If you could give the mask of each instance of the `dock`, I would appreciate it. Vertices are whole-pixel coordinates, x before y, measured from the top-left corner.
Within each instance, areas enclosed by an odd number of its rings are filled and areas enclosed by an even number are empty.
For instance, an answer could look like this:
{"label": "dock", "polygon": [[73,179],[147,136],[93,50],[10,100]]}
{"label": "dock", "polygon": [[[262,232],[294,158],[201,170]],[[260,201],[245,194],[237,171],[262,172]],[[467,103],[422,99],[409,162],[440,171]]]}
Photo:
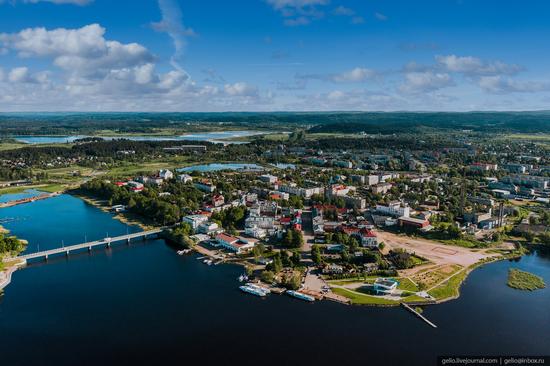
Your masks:
{"label": "dock", "polygon": [[435,328],[437,328],[437,326],[415,310],[407,304],[405,303],[401,303],[401,304],[403,307],[411,312],[421,319],[432,327]]}

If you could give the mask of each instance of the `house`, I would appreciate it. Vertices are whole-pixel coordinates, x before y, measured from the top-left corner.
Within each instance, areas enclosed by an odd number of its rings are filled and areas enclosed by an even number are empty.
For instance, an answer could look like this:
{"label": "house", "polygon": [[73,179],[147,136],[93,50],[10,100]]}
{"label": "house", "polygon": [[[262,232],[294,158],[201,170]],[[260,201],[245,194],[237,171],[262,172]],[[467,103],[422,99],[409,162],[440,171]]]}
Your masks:
{"label": "house", "polygon": [[224,233],[221,233],[216,236],[216,240],[219,245],[238,254],[240,254],[253,248],[254,244],[249,242],[244,239],[235,237]]}
{"label": "house", "polygon": [[374,231],[364,228],[359,231],[359,235],[361,239],[361,245],[365,247],[374,248],[378,247],[378,241],[376,233]]}
{"label": "house", "polygon": [[172,179],[174,176],[173,172],[167,169],[163,169],[159,171],[158,176],[160,178],[164,180]]}
{"label": "house", "polygon": [[185,183],[192,182],[193,180],[192,176],[191,176],[187,174],[182,174],[178,175],[178,180],[183,183]]}
{"label": "house", "polygon": [[215,191],[215,187],[210,180],[204,179],[200,181],[195,183],[194,186],[201,191],[211,193]]}
{"label": "house", "polygon": [[224,205],[225,201],[224,196],[219,194],[217,194],[212,197],[212,204],[214,207],[218,207]]}
{"label": "house", "polygon": [[255,226],[247,226],[244,231],[245,235],[247,235],[257,239],[262,239],[266,237],[268,233],[266,229],[253,225]]}
{"label": "house", "polygon": [[204,215],[196,214],[198,215],[190,215],[183,217],[182,222],[189,224],[192,228],[194,230],[195,230],[203,223],[208,221],[208,216]]}
{"label": "house", "polygon": [[140,192],[143,190],[144,186],[142,183],[134,181],[129,181],[127,184],[127,186],[131,188],[129,189],[134,192]]}

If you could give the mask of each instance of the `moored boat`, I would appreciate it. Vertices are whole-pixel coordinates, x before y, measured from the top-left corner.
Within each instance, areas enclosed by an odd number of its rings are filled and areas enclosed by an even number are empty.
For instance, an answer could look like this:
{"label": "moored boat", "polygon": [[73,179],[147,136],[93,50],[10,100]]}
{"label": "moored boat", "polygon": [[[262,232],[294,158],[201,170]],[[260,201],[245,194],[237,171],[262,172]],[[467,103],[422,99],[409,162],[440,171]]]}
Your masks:
{"label": "moored boat", "polygon": [[296,298],[306,301],[310,302],[314,302],[315,300],[315,298],[311,296],[297,291],[290,290],[289,289],[286,293]]}

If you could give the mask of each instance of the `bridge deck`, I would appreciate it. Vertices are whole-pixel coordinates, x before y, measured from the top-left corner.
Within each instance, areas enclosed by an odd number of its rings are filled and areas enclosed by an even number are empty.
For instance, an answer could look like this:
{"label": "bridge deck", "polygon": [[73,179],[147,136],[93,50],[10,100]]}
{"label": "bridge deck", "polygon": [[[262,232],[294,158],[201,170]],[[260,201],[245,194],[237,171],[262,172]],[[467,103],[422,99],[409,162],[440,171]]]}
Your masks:
{"label": "bridge deck", "polygon": [[134,239],[150,235],[158,234],[164,230],[161,228],[145,231],[103,239],[64,247],[51,249],[39,252],[31,253],[19,256],[15,258],[7,259],[7,258],[3,260],[9,260],[20,259],[25,261],[30,259],[44,257],[61,253],[67,253],[75,250],[89,248],[101,245],[106,245],[115,242]]}

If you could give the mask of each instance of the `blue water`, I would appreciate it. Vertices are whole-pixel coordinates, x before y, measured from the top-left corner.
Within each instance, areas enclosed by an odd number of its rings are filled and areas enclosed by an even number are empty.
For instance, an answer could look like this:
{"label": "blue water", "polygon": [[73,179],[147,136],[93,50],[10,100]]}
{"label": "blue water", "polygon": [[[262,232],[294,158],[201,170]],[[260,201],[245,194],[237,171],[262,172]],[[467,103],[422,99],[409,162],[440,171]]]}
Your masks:
{"label": "blue water", "polygon": [[9,201],[22,199],[25,198],[34,197],[44,193],[38,190],[34,189],[27,189],[22,192],[16,193],[10,193],[8,194],[0,195],[0,203],[4,203]]}
{"label": "blue water", "polygon": [[195,165],[183,168],[177,169],[177,171],[182,172],[191,172],[195,171],[202,172],[208,172],[226,170],[261,170],[265,169],[261,166],[256,164],[224,163],[210,163],[212,164]]}
{"label": "blue water", "polygon": [[[434,330],[402,308],[351,307],[329,302],[308,303],[283,295],[271,295],[264,299],[240,293],[236,279],[243,269],[232,265],[207,266],[193,256],[179,256],[160,239],[127,245],[122,244],[64,257],[50,258],[48,263],[38,262],[14,273],[13,280],[0,299],[0,365],[170,365],[174,364],[229,365],[434,365],[437,355],[460,354],[547,354],[550,350],[550,289],[526,292],[511,289],[505,285],[508,268],[518,268],[538,274],[550,284],[550,258],[539,255],[527,256],[516,262],[505,260],[474,270],[462,288],[462,295],[458,300],[426,308],[424,314],[439,327]],[[112,216],[71,196],[63,195],[0,212],[0,218],[16,215],[27,219],[6,224],[18,236],[29,240],[31,248],[38,242],[53,246],[61,242],[72,243],[80,241],[85,231],[91,239],[138,229],[113,220]]]}
{"label": "blue water", "polygon": [[[226,141],[228,139],[251,136],[263,134],[263,132],[255,131],[223,131],[219,132],[210,132],[186,134],[178,136],[132,136],[101,137],[106,140],[117,139],[127,139],[135,141],[205,141],[231,143],[244,143],[239,141]],[[78,139],[86,138],[92,136],[78,135],[72,136],[14,136],[13,138],[18,141],[30,144],[56,144],[73,142]]]}
{"label": "blue water", "polygon": [[128,232],[136,232],[141,231],[139,227],[126,225],[117,220],[113,219],[111,215],[91,206],[83,201],[70,195],[61,195],[48,199],[6,208],[0,209],[0,218],[9,218],[8,222],[2,224],[11,234],[27,240],[29,244],[25,252],[26,253],[49,249],[101,239],[110,236],[124,235]]}

